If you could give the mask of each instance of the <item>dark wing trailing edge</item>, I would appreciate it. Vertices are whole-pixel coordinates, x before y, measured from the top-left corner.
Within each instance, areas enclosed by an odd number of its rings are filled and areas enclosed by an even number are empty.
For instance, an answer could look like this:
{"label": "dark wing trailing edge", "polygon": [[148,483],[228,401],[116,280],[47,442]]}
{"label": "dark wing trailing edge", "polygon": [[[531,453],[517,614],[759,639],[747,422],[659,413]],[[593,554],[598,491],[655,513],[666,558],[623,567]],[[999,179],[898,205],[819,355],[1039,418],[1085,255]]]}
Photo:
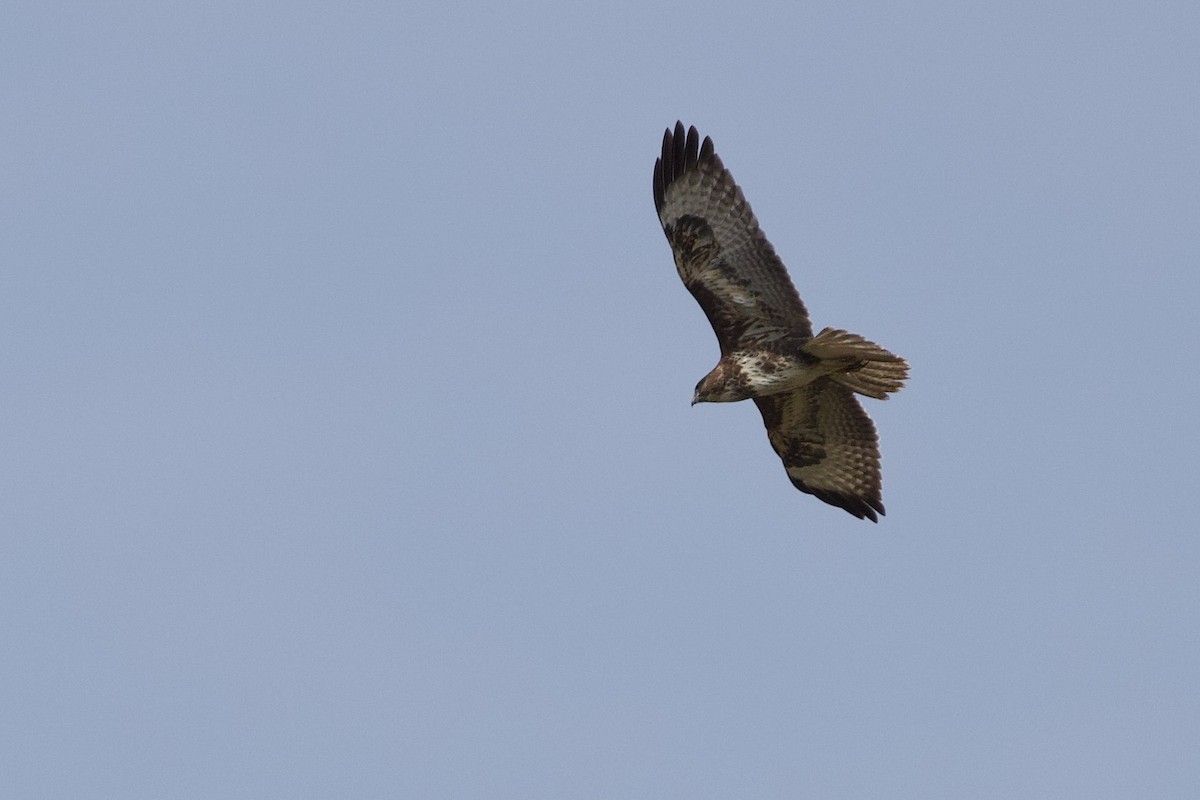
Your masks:
{"label": "dark wing trailing edge", "polygon": [[793,392],[753,398],[763,417],[771,444],[781,459],[792,482],[797,488],[858,517],[878,521],[877,516],[885,513],[881,497],[882,487],[878,439],[874,425],[851,391],[827,378],[821,378]]}
{"label": "dark wing trailing edge", "polygon": [[742,346],[756,346],[782,339],[805,341],[813,336],[808,314],[783,265],[766,238],[736,182],[715,153],[710,137],[701,142],[694,126],[686,132],[679,121],[664,133],[661,157],[656,161],[653,180],[654,201],[663,229],[674,252],[678,274],[710,320],[723,355]]}

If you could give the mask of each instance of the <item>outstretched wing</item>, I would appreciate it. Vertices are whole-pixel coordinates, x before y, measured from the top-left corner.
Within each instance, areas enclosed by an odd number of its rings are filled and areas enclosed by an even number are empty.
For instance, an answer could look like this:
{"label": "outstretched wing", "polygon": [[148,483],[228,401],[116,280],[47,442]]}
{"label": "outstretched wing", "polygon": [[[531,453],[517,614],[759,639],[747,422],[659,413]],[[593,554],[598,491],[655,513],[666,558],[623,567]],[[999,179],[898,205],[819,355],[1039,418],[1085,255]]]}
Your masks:
{"label": "outstretched wing", "polygon": [[672,248],[680,277],[706,314],[716,334],[722,355],[740,347],[759,346],[783,338],[806,340],[813,335],[808,314],[783,265],[759,227],[751,209],[729,171],[725,169],[707,136],[701,146],[696,128],[686,131],[678,121],[673,132],[668,129],[664,135],[661,159],[656,160],[653,185],[655,204],[663,229]]}
{"label": "outstretched wing", "polygon": [[878,522],[877,515],[885,513],[881,498],[881,476],[878,440],[874,425],[851,391],[826,377],[818,379],[793,392],[754,398],[764,420],[770,442],[782,460],[789,477],[797,488],[858,517]]}

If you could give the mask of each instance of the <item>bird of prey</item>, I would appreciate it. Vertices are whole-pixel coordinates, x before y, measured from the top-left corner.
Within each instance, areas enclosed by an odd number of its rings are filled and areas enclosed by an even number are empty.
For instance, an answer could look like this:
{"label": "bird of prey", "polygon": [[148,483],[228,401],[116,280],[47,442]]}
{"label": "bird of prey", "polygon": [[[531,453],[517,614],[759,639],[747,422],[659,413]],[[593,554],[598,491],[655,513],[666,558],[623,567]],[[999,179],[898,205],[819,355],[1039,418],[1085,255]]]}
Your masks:
{"label": "bird of prey", "polygon": [[704,311],[717,336],[721,360],[696,386],[693,402],[732,402],[752,398],[761,412],[770,442],[795,487],[861,519],[878,520],[877,514],[885,514],[881,492],[880,457],[876,429],[854,394],[883,399],[902,388],[909,372],[906,361],[863,337],[839,329],[825,328],[814,337],[808,313],[774,249],[763,233],[742,192],[714,150],[712,140],[678,123],[664,134],[661,156],[654,167],[653,192],[657,213],[673,253],[679,276]]}

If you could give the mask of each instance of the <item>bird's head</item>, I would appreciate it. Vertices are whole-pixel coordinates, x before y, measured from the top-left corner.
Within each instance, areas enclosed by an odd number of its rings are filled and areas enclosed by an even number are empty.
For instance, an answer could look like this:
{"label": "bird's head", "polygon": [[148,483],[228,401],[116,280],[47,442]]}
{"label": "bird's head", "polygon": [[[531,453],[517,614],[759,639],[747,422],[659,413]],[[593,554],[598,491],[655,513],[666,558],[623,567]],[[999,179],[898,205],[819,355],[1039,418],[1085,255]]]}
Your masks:
{"label": "bird's head", "polygon": [[746,399],[752,396],[744,373],[736,364],[722,361],[696,385],[692,405],[702,402],[734,402]]}

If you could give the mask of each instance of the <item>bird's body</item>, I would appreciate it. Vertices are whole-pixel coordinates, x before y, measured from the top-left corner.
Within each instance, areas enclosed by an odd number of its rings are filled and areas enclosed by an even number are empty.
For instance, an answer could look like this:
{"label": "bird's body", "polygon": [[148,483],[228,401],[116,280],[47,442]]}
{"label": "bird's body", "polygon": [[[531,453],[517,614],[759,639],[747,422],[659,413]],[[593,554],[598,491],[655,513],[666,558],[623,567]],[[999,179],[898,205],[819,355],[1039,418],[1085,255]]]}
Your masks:
{"label": "bird's body", "polygon": [[734,402],[760,396],[796,390],[833,370],[817,359],[808,356],[798,347],[789,353],[780,348],[776,350],[760,349],[737,350],[723,357],[698,386],[692,402]]}
{"label": "bird's body", "polygon": [[654,174],[654,197],[661,224],[674,253],[678,273],[707,316],[718,339],[722,358],[697,386],[692,403],[754,400],[764,419],[770,441],[795,486],[858,517],[874,520],[883,512],[878,444],[874,426],[855,398],[855,393],[882,399],[901,388],[907,377],[907,363],[874,343],[843,330],[826,328],[814,337],[806,309],[769,241],[765,238],[742,192],[716,155],[710,138],[701,143],[695,127],[686,132],[681,123],[666,131]]}

